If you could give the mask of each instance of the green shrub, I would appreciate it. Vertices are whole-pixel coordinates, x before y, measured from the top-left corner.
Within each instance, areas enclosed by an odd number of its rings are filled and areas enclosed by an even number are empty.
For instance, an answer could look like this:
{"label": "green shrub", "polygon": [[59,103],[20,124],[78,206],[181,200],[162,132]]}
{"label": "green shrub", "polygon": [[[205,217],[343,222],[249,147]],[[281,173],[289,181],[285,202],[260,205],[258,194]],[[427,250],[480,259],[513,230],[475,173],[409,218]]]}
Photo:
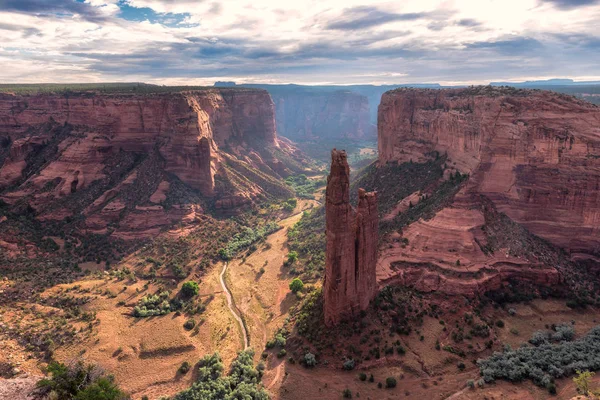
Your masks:
{"label": "green shrub", "polygon": [[297,278],[294,278],[291,282],[289,286],[290,290],[294,293],[298,293],[300,291],[304,288],[304,284],[301,279]]}
{"label": "green shrub", "polygon": [[304,357],[304,363],[306,367],[314,367],[317,363],[315,355],[309,352],[310,353],[306,353]]}
{"label": "green shrub", "polygon": [[367,375],[365,373],[361,372],[358,376],[360,381],[366,381],[367,379]]}
{"label": "green shrub", "polygon": [[392,377],[387,377],[386,380],[386,388],[394,388],[396,387],[397,383],[396,379]]}
{"label": "green shrub", "polygon": [[346,370],[353,370],[355,367],[355,361],[352,359],[347,359],[343,364],[343,369]]}
{"label": "green shrub", "polygon": [[186,330],[192,330],[196,325],[196,323],[194,319],[189,319],[183,325]]}
{"label": "green shrub", "polygon": [[297,261],[298,257],[298,253],[296,251],[292,251],[288,253],[287,264],[290,265]]}
{"label": "green shrub", "polygon": [[184,375],[190,370],[191,366],[189,362],[185,361],[181,364],[181,365],[177,371],[183,375]]}
{"label": "green shrub", "polygon": [[348,399],[352,398],[352,393],[350,389],[347,388],[343,390],[342,394],[343,398],[348,398]]}
{"label": "green shrub", "polygon": [[196,296],[199,292],[199,286],[197,282],[193,281],[188,281],[183,284],[181,289],[181,293],[184,298],[190,298]]}
{"label": "green shrub", "polygon": [[67,400],[71,399],[80,400],[117,400],[126,399],[127,397],[118,387],[114,382],[112,376],[105,376],[102,370],[93,365],[86,365],[81,361],[69,366],[55,361],[49,364],[47,370],[50,376],[49,378],[45,378],[38,382],[38,386],[42,395],[47,397]]}

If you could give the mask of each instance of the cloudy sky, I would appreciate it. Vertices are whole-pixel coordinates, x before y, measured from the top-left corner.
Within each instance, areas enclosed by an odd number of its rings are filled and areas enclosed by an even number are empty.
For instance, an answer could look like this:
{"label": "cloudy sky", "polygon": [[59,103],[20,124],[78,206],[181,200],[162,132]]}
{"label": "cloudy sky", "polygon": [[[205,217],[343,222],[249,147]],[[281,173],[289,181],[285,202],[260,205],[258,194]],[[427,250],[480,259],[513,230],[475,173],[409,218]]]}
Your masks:
{"label": "cloudy sky", "polygon": [[439,82],[444,83],[486,83],[493,80],[524,80],[560,77],[581,80],[600,80],[600,0],[483,0],[461,1],[406,0],[394,2],[342,0],[0,0],[0,83],[39,82],[139,81],[167,84],[211,84],[216,80],[233,80],[239,82],[330,84]]}

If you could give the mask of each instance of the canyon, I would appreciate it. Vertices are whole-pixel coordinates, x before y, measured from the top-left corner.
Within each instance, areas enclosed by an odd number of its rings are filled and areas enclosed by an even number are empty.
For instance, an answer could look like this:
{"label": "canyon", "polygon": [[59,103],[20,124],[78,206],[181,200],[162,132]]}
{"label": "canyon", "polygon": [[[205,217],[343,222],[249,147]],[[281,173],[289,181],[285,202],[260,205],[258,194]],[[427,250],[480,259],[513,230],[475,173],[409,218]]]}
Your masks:
{"label": "canyon", "polygon": [[[380,166],[404,163],[421,163],[445,157],[442,181],[459,174],[469,175],[451,202],[437,211],[432,217],[421,219],[404,228],[389,247],[381,250],[378,266],[378,279],[381,284],[395,282],[414,286],[420,290],[474,295],[501,288],[510,279],[533,281],[550,287],[565,279],[570,270],[569,263],[583,261],[598,262],[600,253],[600,108],[570,96],[544,91],[488,87],[473,88],[433,90],[399,89],[385,93],[379,108],[378,140]],[[420,195],[428,197],[426,188]],[[566,251],[564,258],[558,249]]]}
{"label": "canyon", "polygon": [[219,89],[215,88],[168,90],[153,87],[144,93],[82,91],[78,92],[31,94],[0,93],[0,199],[16,210],[30,209],[40,221],[60,221],[82,215],[84,219],[82,228],[86,233],[101,234],[127,240],[152,237],[175,223],[189,224],[208,209],[224,214],[237,213],[259,199],[292,197],[293,193],[283,181],[284,176],[302,169],[303,158],[288,140],[278,137],[275,125],[274,105],[267,91],[247,88]]}

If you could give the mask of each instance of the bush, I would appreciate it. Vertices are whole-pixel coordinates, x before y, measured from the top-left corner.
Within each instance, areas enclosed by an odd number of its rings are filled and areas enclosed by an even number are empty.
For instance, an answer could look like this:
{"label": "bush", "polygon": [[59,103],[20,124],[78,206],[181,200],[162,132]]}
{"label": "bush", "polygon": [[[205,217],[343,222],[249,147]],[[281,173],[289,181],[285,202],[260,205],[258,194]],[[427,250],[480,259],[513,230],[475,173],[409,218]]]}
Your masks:
{"label": "bush", "polygon": [[197,282],[192,281],[188,281],[183,284],[181,289],[181,293],[184,298],[190,298],[196,296],[199,292],[199,286]]}
{"label": "bush", "polygon": [[498,320],[497,322],[496,320],[496,326],[500,328],[503,328],[505,324],[504,323],[502,320]]}
{"label": "bush", "polygon": [[352,393],[350,389],[346,388],[347,389],[344,389],[342,393],[344,399],[345,398],[352,398]]}
{"label": "bush", "polygon": [[284,357],[287,353],[288,352],[284,349],[282,349],[277,353],[277,357],[280,358]]}
{"label": "bush", "polygon": [[191,366],[189,362],[185,361],[181,364],[181,365],[177,371],[183,375],[184,375],[190,370]]}
{"label": "bush", "polygon": [[367,375],[365,373],[361,372],[358,376],[360,381],[366,381],[367,379]]}
{"label": "bush", "polygon": [[126,399],[125,395],[116,385],[113,380],[112,376],[105,376],[102,370],[93,365],[86,365],[81,361],[69,366],[55,361],[49,364],[47,370],[50,376],[39,381],[38,384],[41,394],[49,398],[63,399],[90,400],[117,400]]}
{"label": "bush", "polygon": [[349,371],[349,370],[353,370],[355,367],[355,361],[352,359],[347,359],[343,364],[343,369]]}
{"label": "bush", "polygon": [[194,319],[189,319],[183,325],[186,330],[191,330],[195,327],[196,323]]}
{"label": "bush", "polygon": [[475,385],[475,384],[474,380],[468,380],[466,383],[467,387],[471,389],[474,389]]}
{"label": "bush", "polygon": [[301,279],[297,278],[294,278],[290,284],[289,286],[290,290],[294,293],[296,293],[302,290],[304,286],[304,285]]}
{"label": "bush", "polygon": [[392,377],[387,377],[386,380],[386,388],[394,388],[396,387],[397,383],[396,379]]}
{"label": "bush", "polygon": [[309,352],[310,353],[306,353],[304,357],[304,364],[308,367],[314,367],[317,363],[315,355]]}
{"label": "bush", "polygon": [[[553,336],[548,332],[536,332],[534,342],[538,343],[537,347],[525,346],[515,350],[506,349],[501,353],[495,353],[487,359],[477,361],[480,371],[486,383],[492,382],[496,379],[503,379],[515,382],[519,382],[529,378],[537,385],[549,389],[553,380],[572,375],[575,371],[600,369],[600,325],[591,330],[584,338],[571,342],[564,340],[557,344],[549,343]],[[571,334],[567,333],[567,337]]]}
{"label": "bush", "polygon": [[296,251],[292,251],[288,253],[287,265],[292,264],[297,261],[298,257],[298,253]]}
{"label": "bush", "polygon": [[229,374],[228,376],[222,376],[224,367],[220,356],[216,353],[212,355],[208,355],[201,359],[199,363],[197,380],[193,383],[192,387],[173,396],[173,400],[220,399],[238,399],[269,400],[268,393],[261,387],[260,382],[265,365],[259,363],[256,369],[253,365],[253,358],[254,354],[252,350],[245,350],[238,353],[237,358],[232,362]]}

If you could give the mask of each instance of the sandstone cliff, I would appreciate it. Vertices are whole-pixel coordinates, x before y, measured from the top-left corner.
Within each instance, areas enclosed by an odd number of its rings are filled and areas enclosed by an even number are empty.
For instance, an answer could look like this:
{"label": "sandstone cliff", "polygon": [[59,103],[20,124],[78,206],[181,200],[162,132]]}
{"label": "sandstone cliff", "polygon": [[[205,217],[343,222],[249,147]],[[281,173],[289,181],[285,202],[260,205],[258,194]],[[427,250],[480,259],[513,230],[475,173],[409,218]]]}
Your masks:
{"label": "sandstone cliff", "polygon": [[330,326],[367,308],[370,301],[376,293],[376,275],[375,270],[377,258],[378,230],[377,200],[375,192],[369,193],[359,190],[359,202],[357,212],[350,204],[349,186],[350,172],[345,152],[333,149],[332,154],[331,170],[328,177],[326,193],[326,236],[327,240],[325,281],[324,286],[324,305],[325,323]]}
{"label": "sandstone cliff", "polygon": [[379,148],[380,162],[422,161],[433,156],[432,152],[447,153],[449,166],[471,175],[466,192],[483,194],[492,200],[498,209],[535,234],[577,255],[600,253],[600,111],[598,107],[572,97],[543,91],[530,91],[487,87],[450,90],[399,90],[386,93],[379,108]]}
{"label": "sandstone cliff", "polygon": [[66,217],[84,216],[86,229],[90,232],[115,235],[126,239],[152,236],[174,222],[191,220],[206,207],[214,207],[223,212],[233,212],[257,198],[288,197],[293,193],[280,179],[291,171],[283,161],[295,159],[294,148],[287,142],[281,142],[276,135],[273,102],[266,91],[242,88],[239,89],[159,90],[138,94],[124,93],[71,92],[28,95],[0,94],[0,197],[15,208],[31,207],[39,220],[62,220]]}
{"label": "sandstone cliff", "polygon": [[564,278],[566,269],[561,269],[569,260],[561,259],[553,246],[566,249],[571,261],[597,258],[600,252],[600,108],[572,97],[549,92],[486,87],[478,88],[439,90],[400,89],[386,93],[379,108],[379,164],[426,161],[447,156],[442,181],[458,172],[469,175],[451,204],[438,211],[433,217],[417,221],[402,230],[401,236],[382,252],[378,266],[378,278],[381,284],[394,281],[417,286],[420,290],[475,294],[501,287],[508,279],[531,280],[550,287]]}

